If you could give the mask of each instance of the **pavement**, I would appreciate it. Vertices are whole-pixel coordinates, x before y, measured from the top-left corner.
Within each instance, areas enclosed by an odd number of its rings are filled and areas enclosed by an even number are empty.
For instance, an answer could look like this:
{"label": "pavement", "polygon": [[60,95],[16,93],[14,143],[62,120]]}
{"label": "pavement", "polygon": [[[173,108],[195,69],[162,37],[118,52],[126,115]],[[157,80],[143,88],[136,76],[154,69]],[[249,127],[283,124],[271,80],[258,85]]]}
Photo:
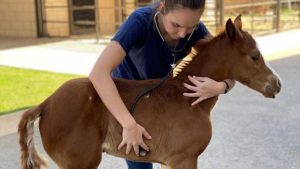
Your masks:
{"label": "pavement", "polygon": [[[83,75],[88,75],[97,59],[106,46],[109,42],[109,40],[101,39],[98,44],[94,39],[57,39],[55,38],[51,39],[47,38],[31,39],[0,39],[0,65],[32,69],[63,73]],[[300,47],[300,43],[299,38],[294,37],[300,37],[300,29],[255,38],[259,47],[260,47],[262,53],[268,60],[277,59],[274,55],[280,52]]]}
{"label": "pavement", "polygon": [[[39,39],[0,39],[0,65],[32,69],[38,70],[42,70],[61,73],[84,75],[88,75],[92,68],[99,55],[104,49],[109,40],[101,40],[96,44],[94,39],[60,39],[56,38],[52,39],[46,38],[41,38]],[[14,44],[15,46],[9,48],[10,44]]]}
{"label": "pavement", "polygon": [[[226,100],[221,97],[219,102],[213,112],[217,112],[212,121],[217,124],[214,128],[216,132],[209,147],[199,161],[199,163],[205,165],[200,168],[231,168],[229,164],[233,164],[239,168],[276,168],[280,169],[285,168],[300,169],[300,146],[299,148],[300,137],[299,130],[294,130],[300,128],[299,113],[300,106],[298,97],[300,93],[300,85],[292,86],[298,84],[300,69],[300,41],[296,37],[300,37],[300,29],[255,38],[262,53],[272,64],[273,68],[291,79],[287,79],[283,78],[283,83],[288,82],[287,88],[282,90],[286,94],[279,94],[279,101],[268,102],[256,93],[250,92],[239,84],[230,93]],[[104,39],[97,43],[92,39],[55,39],[41,38],[39,39],[0,39],[0,66],[8,66],[63,73],[83,75],[88,75],[97,59],[109,41]],[[21,115],[25,111],[21,111],[11,114],[0,116],[0,158],[2,160],[1,152],[12,153],[16,152],[8,148],[10,143],[17,141],[17,125]],[[102,168],[122,168],[125,164],[123,160],[105,156]],[[241,115],[231,110],[238,110],[238,106],[244,104],[240,101],[250,102],[252,106],[242,105],[247,107]],[[18,160],[11,162],[6,162],[5,168],[19,168],[19,164]],[[2,165],[4,161],[0,160],[0,169],[4,169]],[[270,113],[265,116],[266,112],[275,112],[275,117]],[[37,141],[39,138],[38,131],[35,135]],[[229,137],[229,141],[224,139],[231,135],[236,138]],[[241,97],[241,93],[249,97],[250,98]],[[257,127],[251,123],[261,123]],[[41,147],[40,140],[36,143]],[[53,163],[50,168],[56,168]],[[295,79],[291,75],[299,76]],[[231,149],[224,149],[229,146]],[[222,145],[222,140],[226,143]],[[7,158],[12,158],[9,154]],[[284,127],[280,128],[281,123]],[[228,104],[231,105],[229,110]],[[114,160],[120,161],[115,163]],[[293,85],[291,81],[295,81]],[[239,142],[235,141],[239,138]],[[223,160],[227,158],[227,162]],[[259,105],[256,107],[252,105]],[[241,127],[246,124],[247,126]]]}

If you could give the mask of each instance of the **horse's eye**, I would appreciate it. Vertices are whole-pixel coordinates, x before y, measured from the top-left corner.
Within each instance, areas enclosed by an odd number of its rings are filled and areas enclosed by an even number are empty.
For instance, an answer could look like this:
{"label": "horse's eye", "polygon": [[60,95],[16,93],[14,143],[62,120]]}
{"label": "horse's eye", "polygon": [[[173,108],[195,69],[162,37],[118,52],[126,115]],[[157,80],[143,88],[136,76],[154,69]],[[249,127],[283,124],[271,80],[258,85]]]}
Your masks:
{"label": "horse's eye", "polygon": [[261,57],[258,55],[254,56],[252,56],[251,59],[255,61],[259,59]]}

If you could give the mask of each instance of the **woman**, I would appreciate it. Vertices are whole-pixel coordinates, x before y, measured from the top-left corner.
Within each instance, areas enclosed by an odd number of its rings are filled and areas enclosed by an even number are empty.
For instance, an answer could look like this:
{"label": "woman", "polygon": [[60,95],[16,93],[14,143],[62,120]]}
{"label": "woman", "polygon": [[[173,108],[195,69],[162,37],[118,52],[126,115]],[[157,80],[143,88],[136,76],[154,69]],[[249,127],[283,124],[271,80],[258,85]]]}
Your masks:
{"label": "woman", "polygon": [[[183,58],[195,42],[210,33],[199,20],[204,10],[205,0],[159,0],[152,5],[137,9],[129,17],[122,25],[112,40],[100,56],[89,76],[90,79],[104,103],[123,128],[123,139],[118,147],[118,151],[126,144],[126,154],[130,153],[132,146],[137,157],[139,152],[139,146],[149,151],[148,147],[143,141],[143,135],[147,140],[152,138],[143,127],[138,125],[125,106],[111,77],[130,79],[133,80],[141,80],[159,78],[165,77],[170,69],[170,64],[174,63],[174,56],[176,61]],[[203,100],[223,93],[234,86],[235,81],[229,79],[225,79],[226,83],[222,82],[217,82],[208,78],[187,76],[194,85],[183,84],[187,88],[193,92],[182,94],[187,97],[194,97],[197,99],[190,105],[194,106]],[[153,164],[147,163],[139,163],[126,160],[129,169],[151,169]]]}

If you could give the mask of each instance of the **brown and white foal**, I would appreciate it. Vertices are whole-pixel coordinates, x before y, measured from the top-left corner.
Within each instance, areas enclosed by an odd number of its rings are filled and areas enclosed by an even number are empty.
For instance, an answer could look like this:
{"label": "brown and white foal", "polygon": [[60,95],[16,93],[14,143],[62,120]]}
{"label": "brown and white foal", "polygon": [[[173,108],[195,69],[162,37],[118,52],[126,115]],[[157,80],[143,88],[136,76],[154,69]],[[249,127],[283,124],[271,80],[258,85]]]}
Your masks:
{"label": "brown and white foal", "polygon": [[[210,117],[210,113],[218,99],[218,96],[208,99],[191,108],[190,104],[194,99],[184,97],[181,93],[188,92],[182,83],[189,83],[187,76],[192,75],[203,77],[209,77],[217,81],[232,78],[261,93],[268,98],[274,98],[281,88],[279,77],[266,63],[257,47],[255,42],[251,35],[243,31],[241,17],[235,19],[234,23],[229,19],[226,24],[226,30],[214,38],[201,40],[194,46],[190,54],[178,63],[171,78],[139,100],[135,108],[134,117],[139,124],[146,128],[153,138],[145,141],[150,148],[150,152],[144,157],[136,157],[133,151],[129,155],[125,155],[125,147],[118,152],[117,147],[122,140],[122,128],[103,103],[88,78],[82,78],[71,80],[65,83],[40,105],[25,112],[19,124],[22,169],[38,169],[46,166],[46,162],[39,156],[35,148],[33,139],[34,121],[40,117],[39,127],[43,145],[47,153],[60,169],[96,169],[100,163],[103,152],[119,157],[126,158],[133,161],[154,162],[159,163],[171,169],[197,169],[197,157],[203,152],[209,143],[212,136],[212,127]],[[113,79],[123,100],[129,111],[135,98],[142,92],[158,83],[161,80],[151,80],[135,81],[120,79]]]}

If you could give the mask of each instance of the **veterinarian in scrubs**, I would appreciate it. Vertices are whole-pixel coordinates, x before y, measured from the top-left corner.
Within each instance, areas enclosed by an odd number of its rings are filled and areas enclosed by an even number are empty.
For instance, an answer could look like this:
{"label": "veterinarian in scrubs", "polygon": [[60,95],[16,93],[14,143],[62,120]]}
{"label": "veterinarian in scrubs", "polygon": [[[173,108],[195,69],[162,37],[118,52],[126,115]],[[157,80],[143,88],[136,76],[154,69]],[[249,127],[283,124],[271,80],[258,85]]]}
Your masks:
{"label": "veterinarian in scrubs", "polygon": [[[119,150],[126,145],[126,153],[129,154],[132,148],[138,157],[140,146],[149,151],[148,146],[144,143],[143,138],[152,139],[147,130],[137,123],[125,106],[111,77],[135,80],[157,79],[165,77],[169,71],[174,61],[174,56],[176,57],[176,61],[182,59],[191,48],[196,41],[205,37],[209,32],[201,21],[199,23],[200,18],[203,13],[205,5],[205,0],[158,0],[152,5],[140,8],[134,11],[124,23],[123,23],[114,37],[100,56],[94,66],[89,76],[89,78],[106,106],[117,120],[123,126],[123,139],[118,148]],[[225,82],[218,82],[206,77],[193,77],[189,76],[187,77],[194,85],[182,84],[192,92],[188,93],[183,93],[184,96],[196,98],[191,104],[191,107],[206,99],[220,94],[224,94],[227,86]],[[152,169],[152,163],[142,163],[126,160],[129,169]],[[225,79],[230,88],[234,87],[235,81],[230,79]]]}

